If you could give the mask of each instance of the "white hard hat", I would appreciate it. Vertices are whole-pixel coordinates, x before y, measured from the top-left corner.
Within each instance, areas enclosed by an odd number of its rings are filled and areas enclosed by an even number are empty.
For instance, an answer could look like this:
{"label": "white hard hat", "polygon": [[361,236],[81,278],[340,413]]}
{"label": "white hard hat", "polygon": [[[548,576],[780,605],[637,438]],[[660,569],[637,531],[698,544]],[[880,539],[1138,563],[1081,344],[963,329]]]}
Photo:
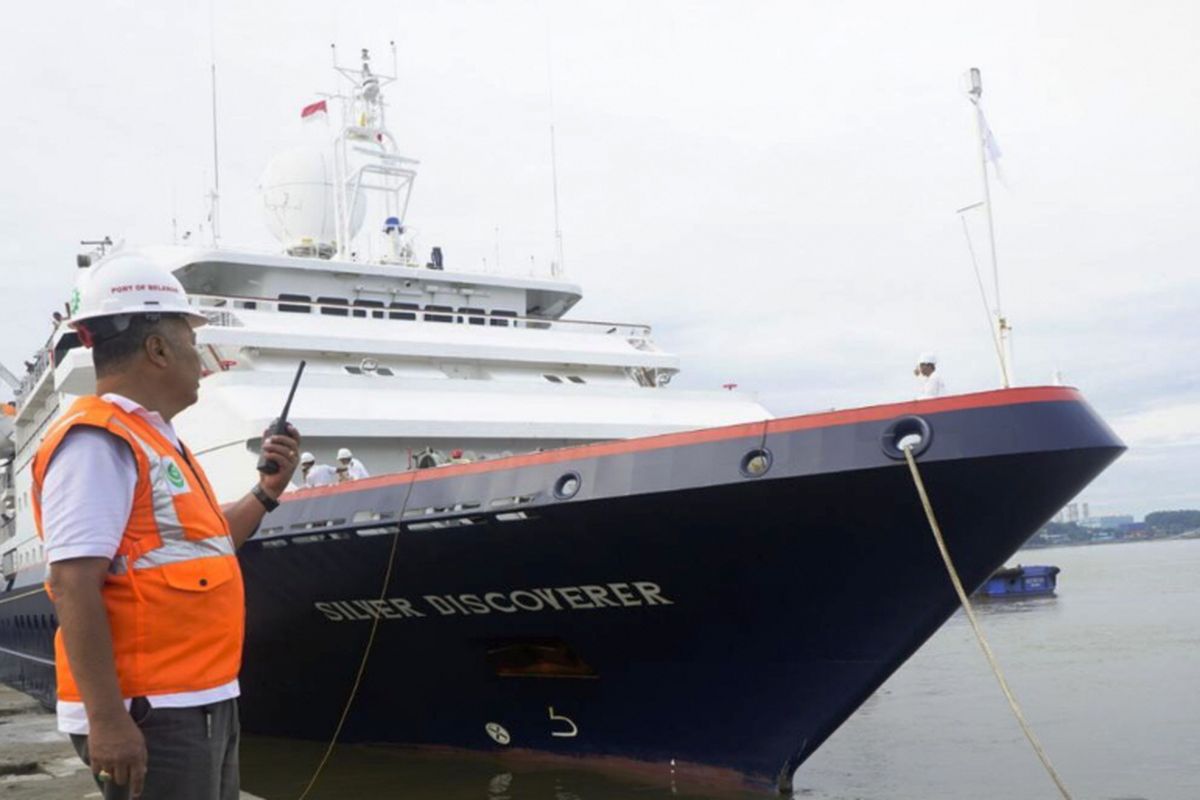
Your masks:
{"label": "white hard hat", "polygon": [[300,458],[300,464],[308,464],[315,463],[315,458],[313,454],[309,452],[303,452]]}
{"label": "white hard hat", "polygon": [[339,460],[348,459],[352,458],[352,452],[347,448],[340,448],[337,454],[337,459]]}
{"label": "white hard hat", "polygon": [[920,354],[918,360],[918,364],[923,364],[928,363],[936,366],[937,362],[937,356],[935,353],[926,351]]}
{"label": "white hard hat", "polygon": [[144,256],[120,253],[103,260],[89,270],[76,288],[71,299],[71,317],[68,323],[74,329],[79,329],[79,323],[94,319],[139,314],[178,314],[186,317],[194,328],[207,323],[207,318],[189,306],[184,288],[172,273]]}

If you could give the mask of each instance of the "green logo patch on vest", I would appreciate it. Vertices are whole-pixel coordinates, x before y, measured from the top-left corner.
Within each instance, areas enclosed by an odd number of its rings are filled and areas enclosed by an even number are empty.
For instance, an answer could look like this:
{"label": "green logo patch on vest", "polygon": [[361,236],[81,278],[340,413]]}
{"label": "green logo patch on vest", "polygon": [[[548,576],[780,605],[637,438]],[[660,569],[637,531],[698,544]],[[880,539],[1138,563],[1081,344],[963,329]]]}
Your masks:
{"label": "green logo patch on vest", "polygon": [[172,457],[166,456],[162,458],[162,471],[168,491],[173,495],[183,494],[191,491],[183,474],[179,467]]}

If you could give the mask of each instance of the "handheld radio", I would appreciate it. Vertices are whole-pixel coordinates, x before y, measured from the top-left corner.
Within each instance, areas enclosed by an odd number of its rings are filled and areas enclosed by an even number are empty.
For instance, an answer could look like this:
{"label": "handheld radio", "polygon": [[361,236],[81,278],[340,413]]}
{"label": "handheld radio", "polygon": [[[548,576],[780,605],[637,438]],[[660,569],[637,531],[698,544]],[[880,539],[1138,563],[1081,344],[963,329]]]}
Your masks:
{"label": "handheld radio", "polygon": [[[306,364],[306,360],[301,360],[284,406],[280,416],[272,422],[265,433],[264,438],[274,435],[283,435],[287,433],[287,419],[291,404]],[[260,456],[257,466],[258,471],[265,474],[277,474],[280,469],[279,465],[264,454]]]}

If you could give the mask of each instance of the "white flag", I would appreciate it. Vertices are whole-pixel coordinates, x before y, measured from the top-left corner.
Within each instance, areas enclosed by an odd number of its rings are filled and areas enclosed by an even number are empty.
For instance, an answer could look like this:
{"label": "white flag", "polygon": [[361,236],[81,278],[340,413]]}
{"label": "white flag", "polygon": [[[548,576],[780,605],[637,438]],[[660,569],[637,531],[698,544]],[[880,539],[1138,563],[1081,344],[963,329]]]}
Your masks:
{"label": "white flag", "polygon": [[997,179],[1002,185],[1007,186],[999,162],[1002,154],[981,107],[979,107],[978,112],[982,130],[984,158],[992,163]]}
{"label": "white flag", "polygon": [[998,166],[999,159],[1002,155],[992,131],[981,109],[980,110],[980,117],[982,122],[983,134],[983,141],[986,158]]}

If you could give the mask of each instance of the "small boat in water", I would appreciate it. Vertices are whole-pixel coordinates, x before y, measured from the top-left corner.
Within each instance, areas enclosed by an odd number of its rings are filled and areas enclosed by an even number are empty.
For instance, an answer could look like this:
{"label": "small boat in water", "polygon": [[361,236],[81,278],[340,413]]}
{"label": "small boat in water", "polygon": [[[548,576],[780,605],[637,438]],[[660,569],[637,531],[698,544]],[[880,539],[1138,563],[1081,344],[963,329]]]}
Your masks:
{"label": "small boat in water", "polygon": [[1018,564],[1014,567],[1004,567],[996,571],[975,593],[979,597],[1000,599],[1042,596],[1050,596],[1055,594],[1059,567],[1047,565],[1023,566]]}

